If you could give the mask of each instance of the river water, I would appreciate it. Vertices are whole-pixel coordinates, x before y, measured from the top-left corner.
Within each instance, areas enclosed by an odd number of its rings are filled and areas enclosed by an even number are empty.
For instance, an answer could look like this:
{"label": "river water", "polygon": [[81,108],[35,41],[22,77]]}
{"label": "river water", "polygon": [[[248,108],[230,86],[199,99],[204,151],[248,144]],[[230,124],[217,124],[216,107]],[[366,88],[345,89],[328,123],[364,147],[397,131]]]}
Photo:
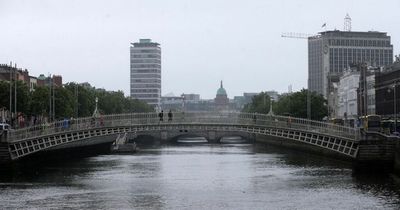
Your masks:
{"label": "river water", "polygon": [[40,166],[22,168],[1,172],[0,181],[0,209],[32,208],[37,209],[62,209],[66,208],[81,209],[400,209],[400,188],[389,175],[355,174],[350,164],[300,152],[263,145],[243,144],[212,144],[182,143],[174,145],[165,145],[144,149],[133,155],[101,155],[60,162],[45,163]]}

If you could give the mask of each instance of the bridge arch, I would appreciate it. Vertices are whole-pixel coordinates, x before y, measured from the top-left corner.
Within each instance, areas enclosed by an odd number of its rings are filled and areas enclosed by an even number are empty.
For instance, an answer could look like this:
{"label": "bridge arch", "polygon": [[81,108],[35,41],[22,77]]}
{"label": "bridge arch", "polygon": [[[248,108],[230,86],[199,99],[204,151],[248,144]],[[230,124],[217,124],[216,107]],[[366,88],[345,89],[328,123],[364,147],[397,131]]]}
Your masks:
{"label": "bridge arch", "polygon": [[7,137],[7,143],[11,159],[15,160],[28,155],[41,151],[62,148],[74,147],[87,144],[93,144],[101,142],[111,142],[115,139],[117,135],[125,133],[133,133],[137,135],[149,135],[163,140],[167,140],[186,133],[190,133],[207,137],[207,139],[217,141],[224,136],[235,134],[245,137],[254,138],[257,136],[271,136],[312,145],[335,152],[348,157],[355,158],[358,150],[359,132],[357,129],[320,122],[297,118],[292,118],[281,116],[275,116],[251,113],[223,112],[189,112],[187,113],[174,113],[174,117],[172,122],[160,122],[156,113],[135,113],[115,115],[108,115],[101,118],[82,118],[74,120],[69,127],[64,127],[64,122],[55,122],[46,126],[37,126],[15,130],[11,132]]}

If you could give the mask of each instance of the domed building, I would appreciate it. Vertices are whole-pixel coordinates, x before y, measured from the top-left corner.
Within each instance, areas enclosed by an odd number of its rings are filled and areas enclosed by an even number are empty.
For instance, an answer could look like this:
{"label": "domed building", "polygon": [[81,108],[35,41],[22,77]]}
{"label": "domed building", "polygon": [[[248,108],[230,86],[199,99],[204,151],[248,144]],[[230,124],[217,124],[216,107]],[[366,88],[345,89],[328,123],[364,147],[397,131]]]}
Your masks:
{"label": "domed building", "polygon": [[227,96],[226,90],[223,87],[223,82],[221,81],[220,87],[217,91],[216,98],[214,99],[215,105],[216,110],[227,110],[229,107],[229,100]]}

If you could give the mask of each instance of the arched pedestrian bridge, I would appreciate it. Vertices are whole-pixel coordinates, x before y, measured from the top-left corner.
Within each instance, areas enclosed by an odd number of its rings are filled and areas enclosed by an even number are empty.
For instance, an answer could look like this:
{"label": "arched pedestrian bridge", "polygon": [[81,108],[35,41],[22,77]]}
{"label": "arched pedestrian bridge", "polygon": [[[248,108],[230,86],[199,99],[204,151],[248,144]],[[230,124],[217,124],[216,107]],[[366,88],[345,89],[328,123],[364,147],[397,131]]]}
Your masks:
{"label": "arched pedestrian bridge", "polygon": [[173,114],[172,120],[168,120],[166,112],[161,122],[157,113],[134,113],[114,115],[108,115],[96,118],[81,118],[68,121],[60,121],[49,124],[30,127],[10,131],[3,139],[1,151],[9,153],[9,159],[14,160],[39,152],[44,152],[52,150],[108,143],[112,143],[118,136],[127,133],[131,135],[152,135],[163,141],[169,141],[183,135],[193,134],[206,137],[210,141],[218,142],[222,136],[239,136],[255,139],[259,136],[271,136],[290,141],[294,141],[316,146],[335,152],[348,157],[355,158],[358,151],[359,133],[358,129],[330,124],[323,122],[289,117],[249,113],[227,112],[181,112]]}

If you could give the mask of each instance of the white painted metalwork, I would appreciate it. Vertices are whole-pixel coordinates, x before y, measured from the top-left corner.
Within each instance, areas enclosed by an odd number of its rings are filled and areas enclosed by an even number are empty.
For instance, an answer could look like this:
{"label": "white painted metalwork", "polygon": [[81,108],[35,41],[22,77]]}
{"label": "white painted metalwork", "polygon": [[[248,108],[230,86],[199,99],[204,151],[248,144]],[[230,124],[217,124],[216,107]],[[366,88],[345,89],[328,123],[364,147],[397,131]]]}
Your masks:
{"label": "white painted metalwork", "polygon": [[59,121],[49,124],[44,124],[10,131],[7,136],[7,141],[10,147],[11,155],[11,159],[16,159],[29,154],[55,146],[90,138],[128,133],[148,131],[161,131],[181,129],[199,129],[221,131],[233,131],[273,136],[289,139],[315,145],[328,149],[353,157],[357,155],[359,136],[359,130],[351,127],[341,126],[323,122],[291,117],[250,113],[228,112],[175,112],[170,121],[166,113],[161,121],[157,113],[135,113],[101,116]]}

